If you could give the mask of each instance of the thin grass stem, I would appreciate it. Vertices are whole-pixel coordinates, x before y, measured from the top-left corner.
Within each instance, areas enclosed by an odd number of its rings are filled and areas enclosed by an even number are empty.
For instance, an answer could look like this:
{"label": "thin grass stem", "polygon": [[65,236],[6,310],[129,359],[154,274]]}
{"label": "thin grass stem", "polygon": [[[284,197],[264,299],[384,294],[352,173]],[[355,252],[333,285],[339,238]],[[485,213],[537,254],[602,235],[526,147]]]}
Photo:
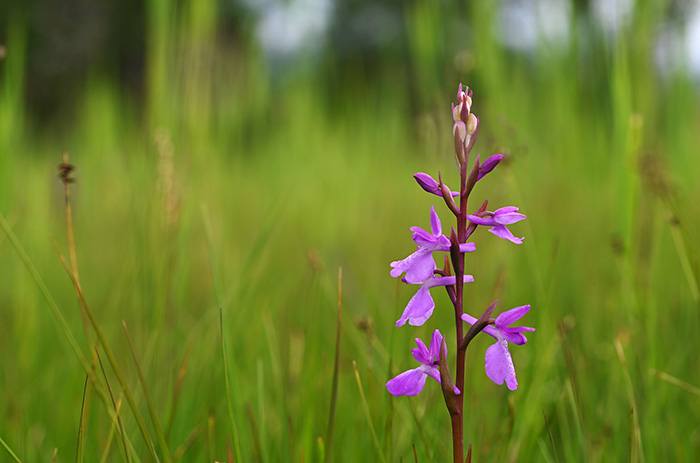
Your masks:
{"label": "thin grass stem", "polygon": [[381,449],[381,446],[377,437],[377,435],[372,422],[370,410],[364,392],[362,385],[360,376],[356,361],[353,360],[353,367],[358,387],[361,397],[364,413],[371,432],[376,449],[380,459],[382,462],[386,462],[385,458]]}
{"label": "thin grass stem", "polygon": [[336,343],[333,375],[329,416],[326,437],[327,447],[324,461],[328,463],[332,460],[333,440],[335,424],[335,420],[338,392],[339,363],[340,351],[341,327],[342,297],[342,266],[338,270],[338,301],[336,331]]}
{"label": "thin grass stem", "polygon": [[89,382],[89,375],[86,375],[80,413],[78,434],[76,454],[76,463],[82,463],[83,459],[84,443],[84,435],[86,423],[86,419],[85,415],[86,409],[86,397],[88,392]]}
{"label": "thin grass stem", "polygon": [[118,424],[123,446],[124,454],[127,463],[131,463],[130,453],[128,447],[126,434],[120,414],[118,410],[116,402],[103,364],[99,355],[97,346],[95,346],[95,350],[99,364],[103,374],[112,403],[116,415],[116,419]]}
{"label": "thin grass stem", "polygon": [[184,358],[178,372],[172,398],[170,415],[166,429],[166,439],[169,440],[171,436],[177,409],[184,379],[187,371],[189,359],[192,349],[193,344],[190,342],[186,350]]}
{"label": "thin grass stem", "polygon": [[238,430],[233,411],[232,396],[228,373],[228,362],[226,352],[223,324],[223,313],[221,308],[220,311],[220,331],[223,365],[225,380],[227,399],[227,403],[228,411],[234,442],[235,461],[238,462],[242,461],[239,441]]}
{"label": "thin grass stem", "polygon": [[5,442],[1,437],[0,440],[0,444],[7,452],[12,458],[14,462],[18,463],[22,463],[21,461],[17,456]]}
{"label": "thin grass stem", "polygon": [[171,461],[171,457],[167,442],[161,426],[159,418],[144,376],[135,351],[132,340],[125,321],[121,320],[123,325],[134,361],[136,365],[139,378],[142,386],[149,411],[160,447],[160,449],[166,463]]}
{"label": "thin grass stem", "polygon": [[73,335],[67,322],[45,283],[33,263],[10,227],[4,216],[0,213],[0,225],[11,244],[21,259],[45,300],[48,304],[51,311],[60,330],[63,334],[82,365],[87,373],[91,372],[91,367]]}

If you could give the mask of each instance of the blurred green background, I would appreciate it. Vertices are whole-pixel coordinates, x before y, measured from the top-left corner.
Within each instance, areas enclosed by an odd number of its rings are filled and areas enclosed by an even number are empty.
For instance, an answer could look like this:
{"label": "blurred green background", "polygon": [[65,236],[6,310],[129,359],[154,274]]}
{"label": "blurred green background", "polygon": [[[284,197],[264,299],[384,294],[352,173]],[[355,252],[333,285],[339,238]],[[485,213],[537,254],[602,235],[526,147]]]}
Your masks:
{"label": "blurred green background", "polygon": [[[460,81],[472,87],[481,129],[474,153],[506,153],[506,160],[477,186],[473,207],[488,198],[491,209],[516,204],[529,218],[511,229],[526,242],[516,247],[481,230],[475,235],[479,250],[466,263],[476,282],[467,286],[468,309],[476,314],[498,297],[501,310],[529,303],[533,307],[522,324],[538,328],[525,346],[511,348],[521,387],[513,393],[487,379],[482,366],[490,340],[480,336],[467,353],[465,441],[474,445],[474,461],[697,461],[700,457],[700,406],[698,253],[700,144],[694,25],[698,5],[676,1],[504,1],[498,2],[318,0],[199,0],[97,1],[17,0],[0,5],[0,209],[4,230],[0,237],[0,432],[2,461],[127,461],[155,461],[264,461],[315,462],[331,456],[328,428],[333,375],[339,267],[342,271],[342,330],[332,454],[333,461],[415,461],[447,461],[451,452],[449,421],[438,386],[429,381],[420,397],[391,399],[383,386],[389,377],[416,365],[409,350],[437,328],[454,338],[448,299],[436,289],[436,313],[422,328],[393,326],[415,289],[389,278],[389,263],[412,252],[409,226],[429,227],[429,206],[434,203],[448,229],[448,210],[416,187],[411,175],[420,170],[458,185],[452,150],[450,105]],[[75,168],[70,191],[77,266],[85,298],[133,398],[133,407],[122,401],[120,432],[92,346],[98,343],[93,328],[86,329],[74,288],[51,241],[70,259],[64,190],[56,171],[64,151]],[[101,346],[100,353],[116,401],[124,391]],[[127,324],[149,394],[145,393],[121,321]],[[86,369],[97,368],[82,411]]]}

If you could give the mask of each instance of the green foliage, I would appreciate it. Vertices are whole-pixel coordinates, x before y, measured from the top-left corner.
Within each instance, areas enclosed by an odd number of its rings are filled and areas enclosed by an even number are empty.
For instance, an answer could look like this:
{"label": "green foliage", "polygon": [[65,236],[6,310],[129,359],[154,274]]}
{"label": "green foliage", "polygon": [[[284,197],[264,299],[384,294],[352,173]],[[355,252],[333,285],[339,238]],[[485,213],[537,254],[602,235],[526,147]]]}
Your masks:
{"label": "green foliage", "polygon": [[[53,236],[64,255],[69,253],[62,184],[54,175],[64,149],[76,167],[71,203],[81,288],[121,373],[104,364],[117,402],[123,393],[118,376],[127,384],[161,461],[166,443],[173,461],[225,461],[239,451],[243,461],[319,462],[324,460],[334,364],[338,266],[343,268],[343,300],[338,395],[332,451],[335,461],[381,461],[413,461],[413,445],[420,461],[444,461],[450,454],[449,420],[439,390],[429,386],[419,398],[391,398],[383,387],[389,376],[412,366],[412,339],[450,324],[446,295],[435,292],[438,307],[432,320],[420,329],[393,326],[413,290],[389,278],[388,263],[411,251],[410,225],[426,226],[431,202],[409,178],[415,171],[443,172],[447,184],[455,184],[449,106],[459,80],[475,89],[474,111],[482,121],[476,153],[506,153],[507,159],[473,194],[495,206],[518,205],[528,218],[514,234],[527,236],[523,247],[509,246],[478,230],[479,251],[466,261],[477,282],[466,287],[477,314],[497,297],[502,308],[531,303],[526,325],[537,327],[526,346],[512,349],[520,386],[514,394],[489,382],[482,369],[487,340],[477,338],[467,355],[465,440],[473,444],[474,461],[556,461],[542,411],[546,412],[559,461],[696,461],[700,444],[697,355],[700,326],[697,233],[700,229],[697,144],[697,90],[681,73],[661,80],[650,63],[655,10],[647,6],[634,16],[630,32],[607,42],[589,30],[590,44],[575,40],[559,51],[543,46],[526,57],[502,48],[491,31],[496,14],[488,2],[473,2],[464,14],[473,34],[469,42],[445,44],[454,30],[439,28],[454,15],[440,2],[414,1],[404,8],[411,60],[404,68],[381,68],[380,79],[344,78],[338,87],[321,72],[274,85],[261,53],[249,43],[221,44],[216,33],[217,1],[149,1],[145,98],[125,93],[114,76],[101,71],[90,74],[74,119],[54,130],[32,126],[23,105],[26,39],[20,18],[8,32],[0,86],[0,208],[7,233],[0,233],[0,451],[17,461],[57,461],[75,461],[86,365],[93,357],[74,288],[50,242]],[[107,386],[97,373],[86,411],[83,461],[118,460],[124,453],[111,403],[100,398]],[[150,449],[126,400],[122,400],[121,415],[132,461],[151,461]],[[136,364],[121,322],[129,327]],[[28,259],[23,258],[11,236],[16,236]]]}

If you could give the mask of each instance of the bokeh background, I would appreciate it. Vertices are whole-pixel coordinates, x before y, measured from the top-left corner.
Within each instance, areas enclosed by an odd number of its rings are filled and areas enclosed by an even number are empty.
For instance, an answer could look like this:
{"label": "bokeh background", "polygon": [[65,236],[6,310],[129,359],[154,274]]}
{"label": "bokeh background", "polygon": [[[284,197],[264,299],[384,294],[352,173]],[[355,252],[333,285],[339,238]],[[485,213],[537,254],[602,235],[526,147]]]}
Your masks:
{"label": "bokeh background", "polygon": [[[389,278],[389,263],[412,252],[409,226],[429,227],[429,206],[434,204],[448,227],[448,209],[418,189],[410,175],[422,170],[457,185],[451,138],[450,104],[461,81],[474,90],[473,110],[481,119],[475,153],[507,155],[499,168],[479,183],[472,204],[517,205],[529,218],[511,228],[526,241],[517,247],[479,229],[467,266],[477,281],[467,286],[470,310],[478,314],[496,297],[502,309],[531,303],[524,325],[537,327],[526,346],[512,348],[520,386],[515,393],[494,384],[483,373],[483,355],[491,340],[479,337],[467,353],[465,441],[474,445],[474,461],[697,461],[700,456],[700,312],[698,283],[700,8],[696,1],[506,0],[495,2],[432,0],[126,0],[4,0],[0,5],[0,209],[0,453],[3,461],[128,461],[194,461],[415,461],[447,461],[451,452],[449,421],[438,387],[429,381],[420,397],[391,399],[383,386],[389,377],[416,365],[409,350],[438,327],[453,340],[448,299],[436,290],[437,313],[422,328],[393,326],[414,289]],[[118,426],[93,349],[99,339],[86,321],[53,241],[68,260],[72,248],[84,296],[105,338],[99,349],[124,427]],[[56,174],[64,152],[75,167],[70,200],[75,247],[70,246],[64,186]],[[342,271],[342,310],[336,410],[331,414],[340,267]],[[130,407],[104,352],[107,343],[134,402]],[[121,321],[129,327],[136,362]],[[86,370],[96,370],[86,389]]]}

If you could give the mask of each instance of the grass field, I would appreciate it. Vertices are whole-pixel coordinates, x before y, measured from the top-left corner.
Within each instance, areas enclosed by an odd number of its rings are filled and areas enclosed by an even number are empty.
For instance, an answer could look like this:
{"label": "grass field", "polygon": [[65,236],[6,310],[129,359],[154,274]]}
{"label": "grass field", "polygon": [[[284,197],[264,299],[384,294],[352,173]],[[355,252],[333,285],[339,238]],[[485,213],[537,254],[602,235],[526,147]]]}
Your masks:
{"label": "grass field", "polygon": [[[529,219],[512,227],[524,246],[506,246],[481,229],[475,236],[480,250],[467,258],[467,269],[477,280],[465,288],[476,313],[497,297],[503,309],[531,303],[524,325],[537,327],[526,346],[511,349],[521,385],[515,393],[492,383],[483,372],[486,336],[478,337],[467,354],[465,441],[474,445],[474,461],[697,461],[700,457],[700,305],[697,237],[700,231],[697,86],[681,70],[662,78],[653,66],[651,49],[658,5],[639,5],[629,32],[607,41],[594,34],[559,51],[543,47],[523,56],[502,48],[491,33],[495,12],[483,4],[459,11],[473,31],[465,45],[442,45],[451,32],[438,26],[452,14],[425,0],[406,4],[405,17],[411,33],[409,59],[346,75],[329,64],[286,81],[272,74],[255,46],[217,47],[215,1],[185,2],[177,8],[163,0],[150,0],[146,79],[142,96],[126,93],[108,72],[90,74],[81,98],[63,120],[48,127],[33,123],[25,106],[24,42],[21,24],[9,31],[0,83],[0,438],[2,461],[227,461],[320,462],[331,449],[328,434],[334,364],[339,271],[342,267],[342,304],[339,371],[332,449],[333,461],[416,461],[444,461],[451,455],[449,421],[439,389],[429,382],[420,396],[391,398],[383,384],[396,373],[415,366],[409,349],[439,326],[451,341],[449,299],[436,289],[436,313],[422,328],[393,326],[414,290],[389,277],[389,264],[414,250],[408,227],[428,227],[430,204],[445,214],[444,206],[419,190],[410,175],[422,170],[456,184],[449,107],[460,81],[475,90],[473,111],[481,118],[477,154],[505,153],[507,161],[477,187],[474,205],[486,198],[492,206],[518,205]],[[67,227],[64,187],[56,173],[64,151],[76,168],[70,188],[72,228]],[[86,316],[53,242],[76,274],[101,338]],[[468,58],[466,68],[451,58],[451,46]],[[120,410],[118,423],[107,384]]]}

